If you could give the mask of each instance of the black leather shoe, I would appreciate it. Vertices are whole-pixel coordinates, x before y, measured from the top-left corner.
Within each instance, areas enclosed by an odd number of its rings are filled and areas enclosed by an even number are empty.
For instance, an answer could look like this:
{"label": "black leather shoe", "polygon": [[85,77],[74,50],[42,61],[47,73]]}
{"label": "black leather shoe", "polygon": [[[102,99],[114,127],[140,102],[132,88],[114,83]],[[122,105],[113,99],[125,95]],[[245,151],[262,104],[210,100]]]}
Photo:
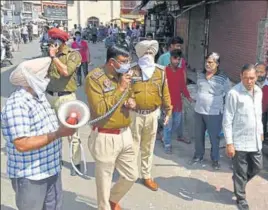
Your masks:
{"label": "black leather shoe", "polygon": [[[71,176],[76,176],[77,174],[77,173],[74,168],[71,168]],[[80,171],[80,167],[81,169],[80,164],[76,165],[75,165],[78,170]]]}

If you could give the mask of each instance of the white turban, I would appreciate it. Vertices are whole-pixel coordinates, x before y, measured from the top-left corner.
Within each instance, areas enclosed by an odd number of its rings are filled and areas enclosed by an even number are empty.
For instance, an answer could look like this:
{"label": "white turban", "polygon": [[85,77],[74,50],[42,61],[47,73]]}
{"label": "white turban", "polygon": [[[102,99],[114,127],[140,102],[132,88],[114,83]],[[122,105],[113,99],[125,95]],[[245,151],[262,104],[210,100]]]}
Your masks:
{"label": "white turban", "polygon": [[51,58],[49,57],[42,57],[44,58],[40,58],[24,61],[18,65],[16,69],[10,74],[10,81],[13,85],[18,86],[26,87],[30,87],[29,83],[27,79],[29,74],[38,76],[40,78],[45,78],[45,77],[47,74],[49,67],[51,63]]}
{"label": "white turban", "polygon": [[158,41],[154,40],[145,40],[143,41],[142,41],[136,44],[135,48],[137,56],[140,58],[141,57],[149,50],[151,50],[152,51],[154,56],[158,53],[159,45]]}

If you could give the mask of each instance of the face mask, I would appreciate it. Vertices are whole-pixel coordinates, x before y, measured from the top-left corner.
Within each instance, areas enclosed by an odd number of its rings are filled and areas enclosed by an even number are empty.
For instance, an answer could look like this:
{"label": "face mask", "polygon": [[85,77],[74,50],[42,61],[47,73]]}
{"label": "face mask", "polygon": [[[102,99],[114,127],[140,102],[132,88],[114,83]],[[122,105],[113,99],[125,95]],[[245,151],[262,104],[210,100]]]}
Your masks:
{"label": "face mask", "polygon": [[[113,67],[117,73],[123,74],[128,72],[130,68],[130,64],[128,63],[126,64],[120,64],[120,68],[118,69],[113,66]],[[118,63],[116,60],[115,61]]]}
{"label": "face mask", "polygon": [[262,82],[265,81],[266,77],[266,75],[264,76],[259,76],[257,80],[258,82]]}
{"label": "face mask", "polygon": [[76,36],[76,41],[80,41],[81,40],[81,36]]}
{"label": "face mask", "polygon": [[57,46],[61,46],[63,43],[61,40],[57,39],[54,40],[54,45]]}
{"label": "face mask", "polygon": [[152,76],[155,70],[155,64],[153,58],[154,60],[153,56],[149,55],[145,55],[140,58],[139,57],[138,63],[142,71],[143,80],[145,81],[150,79]]}
{"label": "face mask", "polygon": [[32,88],[39,98],[43,97],[45,94],[45,92],[50,81],[50,79],[48,78],[44,78],[44,75],[39,74],[35,75],[32,74],[27,71],[28,70],[23,69],[23,74],[24,74],[27,81],[28,85]]}

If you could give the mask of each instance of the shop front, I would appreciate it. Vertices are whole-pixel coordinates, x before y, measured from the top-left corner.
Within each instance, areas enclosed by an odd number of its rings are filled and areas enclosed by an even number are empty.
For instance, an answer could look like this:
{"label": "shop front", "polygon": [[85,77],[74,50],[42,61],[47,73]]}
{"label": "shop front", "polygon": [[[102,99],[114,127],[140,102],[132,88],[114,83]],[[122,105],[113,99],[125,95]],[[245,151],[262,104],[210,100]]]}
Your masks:
{"label": "shop front", "polygon": [[168,13],[168,6],[166,2],[158,4],[157,4],[152,8],[150,10],[149,8],[145,17],[145,27],[144,25],[145,34],[150,33],[154,34],[154,39],[155,39],[159,42],[160,50],[160,54],[166,51],[167,49],[167,45],[168,41],[172,36],[173,38],[174,30],[174,19],[170,13]]}
{"label": "shop front", "polygon": [[146,14],[146,10],[143,8],[138,11],[134,12],[132,11],[141,3],[138,1],[132,1],[122,0],[121,3],[120,15],[121,23],[121,28],[124,29],[129,26],[134,28],[138,25],[143,25],[144,23],[144,15]]}

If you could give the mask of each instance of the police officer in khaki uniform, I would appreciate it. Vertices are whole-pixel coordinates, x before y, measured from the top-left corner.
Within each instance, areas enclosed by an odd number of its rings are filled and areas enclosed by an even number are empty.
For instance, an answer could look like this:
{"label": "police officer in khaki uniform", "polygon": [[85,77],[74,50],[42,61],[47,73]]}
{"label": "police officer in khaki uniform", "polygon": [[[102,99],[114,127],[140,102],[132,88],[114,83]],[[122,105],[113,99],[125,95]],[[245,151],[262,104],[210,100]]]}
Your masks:
{"label": "police officer in khaki uniform", "polygon": [[[96,166],[95,173],[97,190],[98,210],[119,210],[121,209],[118,203],[121,199],[130,189],[136,180],[138,175],[137,165],[135,159],[135,153],[133,149],[133,139],[129,128],[130,122],[129,110],[134,109],[136,105],[129,87],[131,82],[131,77],[129,72],[130,66],[129,61],[130,59],[128,50],[124,47],[115,45],[107,49],[107,55],[106,64],[102,67],[92,70],[88,75],[85,81],[85,91],[87,96],[91,114],[91,118],[95,119],[102,116],[114,107],[119,100],[124,98],[114,112],[107,117],[95,123],[92,128],[92,132],[89,141],[89,149],[95,161]],[[115,167],[120,175],[118,182],[111,188],[112,178]]]}
{"label": "police officer in khaki uniform", "polygon": [[[56,111],[62,103],[76,99],[75,91],[77,90],[76,77],[76,71],[81,62],[81,56],[78,51],[74,51],[64,44],[68,39],[68,33],[57,28],[53,28],[48,31],[48,36],[52,39],[54,44],[51,45],[49,49],[50,56],[53,60],[51,65],[49,71],[50,82],[47,88],[47,98],[50,103]],[[81,155],[79,139],[77,131],[73,136],[74,139],[73,144],[73,161],[79,171],[80,169]],[[73,168],[71,171],[71,175],[74,176],[77,174]],[[69,141],[72,139],[69,137]]]}
{"label": "police officer in khaki uniform", "polygon": [[153,157],[153,153],[156,137],[158,124],[158,120],[160,113],[160,108],[163,107],[165,114],[164,124],[167,124],[172,111],[171,101],[168,87],[165,75],[165,72],[163,67],[154,63],[154,58],[158,51],[159,46],[157,40],[145,40],[138,43],[135,47],[137,56],[139,57],[137,64],[133,69],[133,82],[132,89],[135,95],[136,109],[131,112],[132,123],[131,124],[131,129],[133,136],[135,150],[137,158],[140,150],[141,152],[141,172],[144,183],[145,186],[154,191],[158,190],[158,185],[152,179],[151,172]]}

